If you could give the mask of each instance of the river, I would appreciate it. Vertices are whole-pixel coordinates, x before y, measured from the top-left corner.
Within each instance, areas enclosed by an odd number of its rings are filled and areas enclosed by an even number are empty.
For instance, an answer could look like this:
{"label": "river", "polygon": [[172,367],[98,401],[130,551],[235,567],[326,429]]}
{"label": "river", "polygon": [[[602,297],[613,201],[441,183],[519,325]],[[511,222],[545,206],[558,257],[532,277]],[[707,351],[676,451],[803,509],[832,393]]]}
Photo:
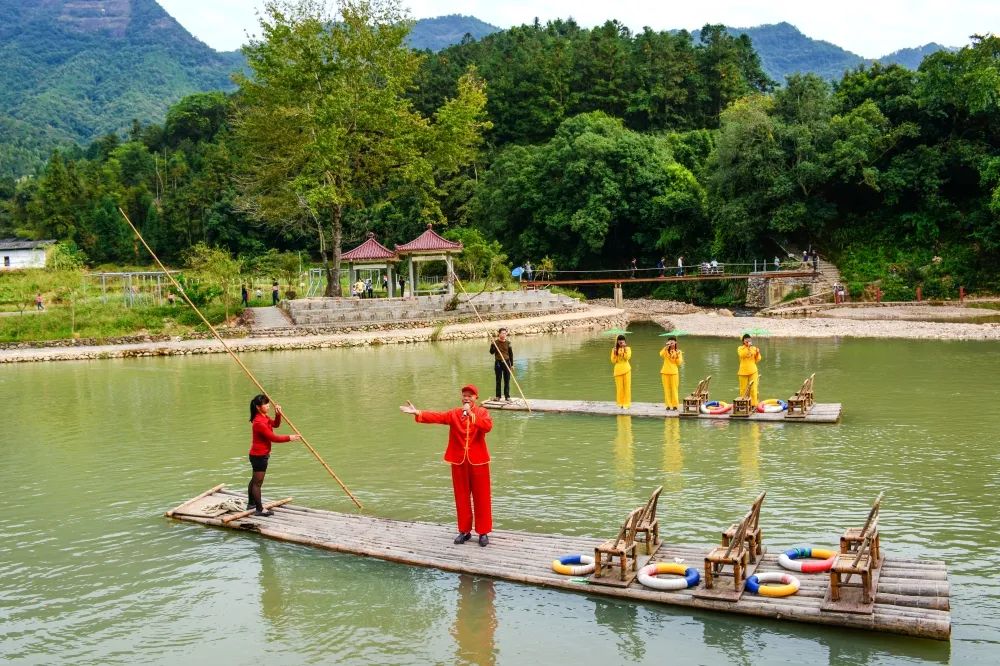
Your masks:
{"label": "river", "polygon": [[[0,478],[4,499],[0,519],[0,658],[14,664],[387,663],[391,664],[680,663],[995,663],[1000,631],[998,472],[1000,415],[990,397],[1000,395],[1000,349],[995,343],[762,338],[761,397],[786,397],[813,371],[818,401],[844,403],[843,423],[832,425],[730,423],[548,414],[500,413],[490,436],[496,528],[611,537],[626,512],[662,483],[661,532],[670,542],[709,544],[766,488],[761,524],[770,550],[802,545],[835,548],[841,529],[861,523],[875,495],[883,489],[882,545],[889,556],[947,560],[952,588],[953,639],[948,643],[616,601],[358,558],[165,519],[162,512],[218,483],[246,487],[249,401],[255,389],[226,355],[13,365],[0,370],[0,392],[11,415]],[[485,396],[492,394],[492,364],[484,341],[246,354],[245,361],[372,514],[452,524],[454,509],[447,468],[440,460],[447,431],[400,414],[397,406],[408,398],[423,409],[456,406],[459,387],[473,380]],[[518,376],[528,396],[613,400],[608,338],[582,333],[514,339]],[[276,445],[264,496],[294,496],[298,504],[347,512],[353,506],[303,446]],[[736,390],[737,340],[683,337],[682,392],[712,374],[712,396],[730,400]],[[633,400],[660,401],[658,328],[634,327]]]}

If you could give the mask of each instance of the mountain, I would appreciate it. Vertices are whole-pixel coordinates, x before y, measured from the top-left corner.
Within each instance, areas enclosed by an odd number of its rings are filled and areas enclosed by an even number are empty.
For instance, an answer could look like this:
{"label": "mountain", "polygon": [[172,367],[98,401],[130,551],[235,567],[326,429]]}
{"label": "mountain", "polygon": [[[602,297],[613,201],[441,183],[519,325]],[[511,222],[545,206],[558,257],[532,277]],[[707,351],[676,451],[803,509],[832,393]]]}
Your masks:
{"label": "mountain", "polygon": [[[839,80],[845,72],[864,64],[875,62],[826,41],[813,39],[805,35],[794,26],[786,22],[749,28],[726,27],[729,33],[736,36],[746,34],[752,41],[754,47],[761,59],[761,64],[767,75],[779,83],[783,83],[788,75],[799,73],[813,73],[831,81]],[[931,43],[921,47],[902,49],[876,60],[883,64],[898,64],[915,70],[925,56],[936,51],[949,48],[935,43]],[[694,31],[697,40],[699,31]]]}
{"label": "mountain", "polygon": [[86,143],[108,132],[124,133],[134,119],[160,122],[171,104],[192,92],[233,88],[228,74],[243,64],[240,54],[219,53],[196,39],[152,0],[0,0],[0,177],[21,174],[36,164],[54,147],[63,144]]}
{"label": "mountain", "polygon": [[457,15],[449,15],[439,17],[417,20],[409,36],[408,41],[411,47],[418,50],[425,50],[438,51],[458,43],[468,34],[474,39],[478,40],[501,29],[471,16]]}

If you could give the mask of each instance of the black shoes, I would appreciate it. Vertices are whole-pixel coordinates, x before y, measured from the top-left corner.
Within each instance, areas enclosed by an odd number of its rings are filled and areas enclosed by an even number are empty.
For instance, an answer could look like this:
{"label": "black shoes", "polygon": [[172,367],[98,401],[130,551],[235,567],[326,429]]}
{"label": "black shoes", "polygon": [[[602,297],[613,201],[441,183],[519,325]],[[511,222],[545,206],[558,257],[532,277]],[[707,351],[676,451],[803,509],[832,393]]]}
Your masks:
{"label": "black shoes", "polygon": [[481,534],[478,539],[479,547],[485,547],[489,544],[489,539],[487,534]]}
{"label": "black shoes", "polygon": [[471,539],[471,533],[465,532],[467,533],[460,533],[456,536],[454,540],[454,544],[459,545],[463,544]]}
{"label": "black shoes", "polygon": [[269,517],[274,515],[274,511],[267,509],[269,510],[255,510],[253,515],[259,517]]}

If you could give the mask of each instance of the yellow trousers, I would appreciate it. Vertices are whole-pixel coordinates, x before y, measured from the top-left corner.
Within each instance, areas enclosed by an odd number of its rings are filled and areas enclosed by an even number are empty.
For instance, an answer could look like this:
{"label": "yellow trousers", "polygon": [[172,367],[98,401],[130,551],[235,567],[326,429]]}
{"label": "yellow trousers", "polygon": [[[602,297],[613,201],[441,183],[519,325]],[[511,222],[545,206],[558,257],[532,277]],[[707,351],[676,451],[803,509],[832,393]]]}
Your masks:
{"label": "yellow trousers", "polygon": [[759,402],[758,398],[759,380],[759,373],[755,373],[752,375],[739,375],[739,394],[742,395],[745,393],[747,385],[750,380],[754,382],[750,393],[750,397],[753,405],[756,406]]}
{"label": "yellow trousers", "polygon": [[677,409],[679,406],[678,387],[679,381],[679,375],[661,374],[661,378],[664,395],[664,404],[669,409]]}
{"label": "yellow trousers", "polygon": [[631,372],[614,376],[616,391],[616,402],[619,407],[629,408],[631,403]]}

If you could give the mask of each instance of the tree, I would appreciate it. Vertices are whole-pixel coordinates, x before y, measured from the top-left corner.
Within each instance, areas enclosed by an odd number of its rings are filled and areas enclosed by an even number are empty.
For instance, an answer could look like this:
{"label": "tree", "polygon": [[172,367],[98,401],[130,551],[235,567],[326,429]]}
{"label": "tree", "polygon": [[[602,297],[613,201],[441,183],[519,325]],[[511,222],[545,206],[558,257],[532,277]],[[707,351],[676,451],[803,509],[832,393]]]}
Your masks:
{"label": "tree", "polygon": [[[323,0],[267,1],[261,19],[262,38],[244,48],[252,75],[236,77],[240,87],[234,119],[237,140],[242,152],[239,205],[257,219],[299,233],[314,233],[327,276],[327,296],[340,296],[339,270],[345,213],[364,208],[374,191],[383,197],[397,190],[432,192],[436,175],[454,170],[470,159],[478,143],[485,100],[482,82],[472,74],[459,82],[457,97],[447,100],[436,116],[440,126],[414,111],[407,93],[414,81],[421,58],[404,44],[411,25],[395,0],[343,0],[334,15]],[[439,210],[430,194],[423,201],[423,214],[434,220]]]}
{"label": "tree", "polygon": [[[239,283],[242,268],[239,260],[232,258],[227,251],[210,247],[204,243],[198,243],[189,250],[187,258],[187,266],[202,276],[211,286],[211,290],[203,290],[208,300],[217,295],[221,295],[225,308],[225,315],[228,320],[229,308],[234,286]],[[186,288],[186,292],[192,291]],[[193,295],[188,293],[189,297]]]}

